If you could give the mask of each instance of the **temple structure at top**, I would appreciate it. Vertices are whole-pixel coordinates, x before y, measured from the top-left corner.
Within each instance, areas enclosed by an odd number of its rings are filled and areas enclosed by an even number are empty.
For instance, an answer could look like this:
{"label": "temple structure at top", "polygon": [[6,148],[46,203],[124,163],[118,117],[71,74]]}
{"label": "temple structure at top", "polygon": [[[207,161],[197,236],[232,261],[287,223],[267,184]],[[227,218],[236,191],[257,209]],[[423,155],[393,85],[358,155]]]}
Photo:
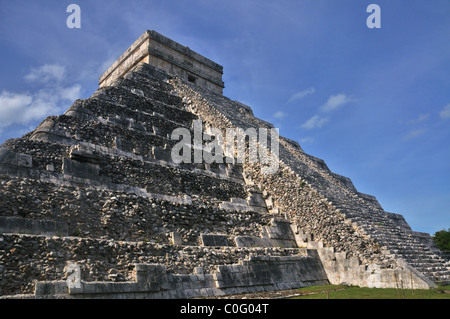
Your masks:
{"label": "temple structure at top", "polygon": [[222,81],[223,67],[186,47],[152,30],[147,30],[100,76],[99,85],[101,87],[110,85],[115,79],[120,78],[140,62],[144,62],[162,70],[169,74],[174,75],[194,83],[199,86],[219,94],[223,94],[224,82]]}

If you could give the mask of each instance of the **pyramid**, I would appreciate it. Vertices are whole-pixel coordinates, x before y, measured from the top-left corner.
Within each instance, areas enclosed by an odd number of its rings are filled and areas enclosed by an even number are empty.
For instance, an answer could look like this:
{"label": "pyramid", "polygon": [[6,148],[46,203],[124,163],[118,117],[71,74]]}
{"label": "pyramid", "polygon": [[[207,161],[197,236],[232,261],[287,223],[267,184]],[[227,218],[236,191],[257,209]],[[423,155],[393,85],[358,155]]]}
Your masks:
{"label": "pyramid", "polygon": [[187,298],[221,296],[253,292],[273,291],[325,284],[346,284],[366,287],[427,288],[450,283],[450,256],[437,248],[428,234],[413,231],[401,215],[386,212],[374,197],[357,191],[350,179],[331,172],[324,161],[305,153],[297,142],[281,136],[269,135],[270,146],[258,139],[258,147],[274,155],[273,147],[277,142],[277,170],[264,174],[264,161],[240,160],[236,153],[220,154],[207,149],[207,142],[187,149],[189,153],[214,156],[218,161],[175,161],[173,149],[181,142],[174,138],[174,132],[181,129],[195,136],[197,124],[203,128],[202,137],[210,141],[213,134],[235,128],[248,132],[262,129],[273,133],[273,125],[255,117],[250,107],[223,96],[222,66],[154,31],[147,31],[100,77],[99,87],[89,98],[75,101],[63,115],[47,117],[36,129],[20,138],[7,140],[0,149],[0,298]]}

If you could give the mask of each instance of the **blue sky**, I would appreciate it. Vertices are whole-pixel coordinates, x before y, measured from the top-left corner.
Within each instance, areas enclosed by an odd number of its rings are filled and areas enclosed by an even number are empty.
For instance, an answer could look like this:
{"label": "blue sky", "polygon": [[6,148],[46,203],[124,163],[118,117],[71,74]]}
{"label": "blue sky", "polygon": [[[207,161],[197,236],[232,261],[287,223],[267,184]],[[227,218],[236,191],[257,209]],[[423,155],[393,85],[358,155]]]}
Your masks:
{"label": "blue sky", "polygon": [[[450,226],[450,0],[372,0],[220,1],[132,1],[109,0],[83,1],[44,0],[40,1],[0,1],[0,143],[9,138],[18,137],[31,130],[47,116],[61,114],[78,98],[87,98],[97,89],[98,76],[146,30],[154,30],[192,49],[224,66],[225,96],[251,106],[257,116],[280,127],[280,134],[297,141],[307,153],[325,160],[332,171],[351,178],[359,191],[376,196],[386,211],[402,214],[414,230],[432,233]],[[368,29],[366,7],[373,2],[381,7],[381,29]],[[66,8],[73,2],[81,7],[81,29],[68,29]]]}

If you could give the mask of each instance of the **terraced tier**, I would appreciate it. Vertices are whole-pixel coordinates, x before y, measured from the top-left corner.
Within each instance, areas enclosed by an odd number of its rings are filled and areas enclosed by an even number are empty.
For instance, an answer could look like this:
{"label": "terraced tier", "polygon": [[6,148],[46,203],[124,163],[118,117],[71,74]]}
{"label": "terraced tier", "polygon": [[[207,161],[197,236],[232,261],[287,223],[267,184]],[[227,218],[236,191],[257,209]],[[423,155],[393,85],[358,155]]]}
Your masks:
{"label": "terraced tier", "polygon": [[192,274],[196,268],[201,267],[204,274],[215,272],[218,266],[233,265],[252,256],[294,256],[307,256],[307,251],[297,249],[259,248],[213,247],[172,245],[138,241],[119,241],[91,238],[26,235],[11,234],[3,233],[0,237],[0,259],[3,278],[1,287],[3,295],[34,294],[36,282],[49,282],[57,280],[65,281],[68,275],[66,269],[68,261],[75,263],[80,267],[80,277],[83,282],[106,282],[110,283],[132,281],[135,264],[155,264],[164,265],[169,274]]}

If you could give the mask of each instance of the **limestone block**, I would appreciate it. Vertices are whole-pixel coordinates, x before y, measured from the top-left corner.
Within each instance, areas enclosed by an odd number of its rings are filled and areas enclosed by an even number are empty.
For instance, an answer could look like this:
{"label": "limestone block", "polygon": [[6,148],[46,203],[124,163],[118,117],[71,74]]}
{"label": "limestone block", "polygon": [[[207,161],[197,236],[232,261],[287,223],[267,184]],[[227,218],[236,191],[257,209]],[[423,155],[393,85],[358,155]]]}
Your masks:
{"label": "limestone block", "polygon": [[335,253],[335,256],[336,260],[342,261],[346,260],[347,254],[346,252],[339,252]]}
{"label": "limestone block", "polygon": [[274,205],[273,200],[271,196],[270,196],[266,198],[265,199],[266,207],[270,210],[272,209]]}
{"label": "limestone block", "polygon": [[80,145],[76,145],[70,149],[69,157],[73,160],[79,162],[83,163],[100,164],[101,160],[99,156],[95,154],[95,150],[87,148],[88,147],[83,147]]}
{"label": "limestone block", "polygon": [[65,175],[69,175],[84,178],[88,178],[93,179],[99,175],[99,165],[87,162],[82,162],[64,157],[63,160],[63,172]]}
{"label": "limestone block", "polygon": [[23,154],[17,154],[17,165],[20,166],[30,168],[32,167],[32,157],[31,155]]}
{"label": "limestone block", "polygon": [[319,241],[321,242],[308,242],[307,244],[307,248],[312,249],[320,249],[324,247],[323,242]]}
{"label": "limestone block", "polygon": [[322,248],[317,250],[319,254],[322,261],[328,261],[333,260],[335,259],[334,252],[334,248],[332,247],[325,247],[327,248]]}
{"label": "limestone block", "polygon": [[251,206],[264,207],[266,207],[266,203],[263,197],[261,192],[250,192],[250,194],[248,198],[247,199],[247,204]]}
{"label": "limestone block", "polygon": [[202,246],[229,246],[228,243],[228,238],[226,235],[208,234],[201,234],[201,240]]}
{"label": "limestone block", "polygon": [[171,153],[169,149],[164,149],[160,147],[153,146],[152,149],[152,154],[155,159],[167,162],[172,162],[172,160]]}
{"label": "limestone block", "polygon": [[272,245],[272,241],[268,238],[264,238],[253,236],[239,236],[235,237],[235,242],[237,247],[271,247]]}
{"label": "limestone block", "polygon": [[201,275],[205,274],[204,273],[204,268],[202,267],[194,267],[194,274]]}
{"label": "limestone block", "polygon": [[167,275],[166,270],[164,265],[156,264],[135,264],[135,276],[137,283],[145,284],[149,284],[154,283],[159,284],[167,281]]}
{"label": "limestone block", "polygon": [[21,166],[22,167],[31,168],[32,166],[32,157],[31,155],[16,153],[9,150],[5,148],[0,148],[0,166],[5,165]]}
{"label": "limestone block", "polygon": [[247,205],[247,201],[245,199],[239,198],[231,198],[231,203],[245,205]]}
{"label": "limestone block", "polygon": [[274,215],[276,215],[280,214],[280,211],[278,207],[272,207],[274,208],[270,209],[270,213]]}
{"label": "limestone block", "polygon": [[171,238],[172,244],[177,245],[181,245],[183,244],[181,236],[178,232],[171,232],[170,235],[171,233]]}
{"label": "limestone block", "polygon": [[59,222],[51,220],[40,220],[30,219],[18,217],[6,217],[0,216],[0,233],[8,233],[31,234],[37,235],[56,236],[68,236],[68,228],[67,224],[63,222]]}
{"label": "limestone block", "polygon": [[295,241],[295,236],[290,226],[290,222],[287,220],[283,218],[273,218],[271,221],[272,226],[265,226],[265,233],[269,238],[274,239],[291,240]]}
{"label": "limestone block", "polygon": [[47,282],[37,282],[36,284],[34,293],[36,297],[53,296],[63,295],[67,295],[68,291],[67,282],[65,281],[49,281]]}
{"label": "limestone block", "polygon": [[245,211],[249,210],[254,211],[259,211],[260,208],[249,206],[248,206],[246,202],[245,204],[239,203],[225,202],[225,201],[219,204],[219,208],[227,210],[236,211]]}
{"label": "limestone block", "polygon": [[355,257],[353,257],[349,259],[349,267],[355,268],[359,267],[360,263],[361,263],[359,259]]}

